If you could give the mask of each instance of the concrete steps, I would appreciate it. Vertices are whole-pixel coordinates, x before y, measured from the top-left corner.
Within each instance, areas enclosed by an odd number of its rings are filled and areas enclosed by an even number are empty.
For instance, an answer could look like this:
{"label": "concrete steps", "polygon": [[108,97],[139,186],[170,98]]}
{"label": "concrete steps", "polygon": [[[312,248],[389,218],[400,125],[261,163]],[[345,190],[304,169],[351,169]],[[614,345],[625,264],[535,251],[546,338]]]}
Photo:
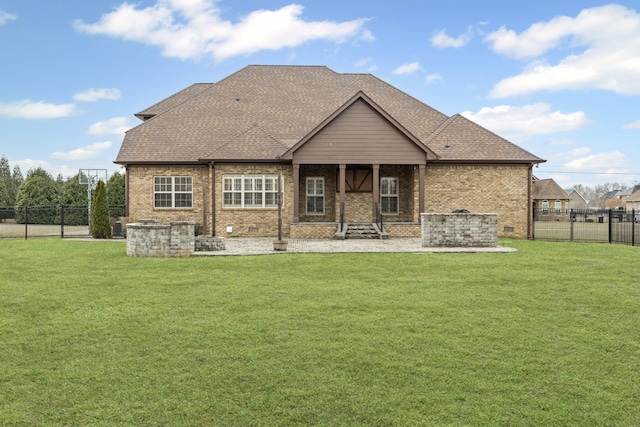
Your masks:
{"label": "concrete steps", "polygon": [[373,224],[369,223],[349,223],[346,230],[345,237],[347,239],[379,239],[379,234],[376,228]]}

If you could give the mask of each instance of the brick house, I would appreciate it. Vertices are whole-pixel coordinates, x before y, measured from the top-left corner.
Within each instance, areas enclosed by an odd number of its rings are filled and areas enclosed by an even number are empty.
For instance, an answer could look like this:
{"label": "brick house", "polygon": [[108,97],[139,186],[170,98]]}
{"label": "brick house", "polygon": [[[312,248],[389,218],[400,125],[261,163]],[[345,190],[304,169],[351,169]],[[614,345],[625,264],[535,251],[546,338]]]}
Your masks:
{"label": "brick house", "polygon": [[533,199],[534,211],[534,217],[536,221],[569,221],[570,197],[553,179],[538,179],[534,177],[533,183],[534,183]]}
{"label": "brick house", "polygon": [[278,220],[277,197],[280,181],[283,194],[283,235],[293,238],[334,238],[341,218],[347,223],[371,223],[382,217],[384,231],[391,237],[419,237],[420,212],[450,212],[456,209],[498,214],[499,234],[526,238],[531,235],[532,165],[545,161],[457,114],[449,117],[370,74],[340,74],[322,66],[248,66],[216,83],[195,84],[136,114],[144,122],[127,132],[115,163],[126,167],[126,192],[129,221],[152,217],[165,222],[173,220],[194,220],[209,234],[221,236],[276,236]]}

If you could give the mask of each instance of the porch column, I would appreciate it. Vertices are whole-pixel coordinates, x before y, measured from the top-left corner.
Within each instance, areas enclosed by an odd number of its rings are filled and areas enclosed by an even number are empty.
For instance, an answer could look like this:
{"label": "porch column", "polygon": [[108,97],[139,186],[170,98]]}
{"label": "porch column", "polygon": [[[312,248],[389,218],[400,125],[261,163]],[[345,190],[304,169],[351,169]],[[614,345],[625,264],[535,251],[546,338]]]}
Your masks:
{"label": "porch column", "polygon": [[426,164],[420,164],[419,167],[419,203],[418,222],[422,221],[421,220],[421,216],[420,214],[425,212],[425,176]]}
{"label": "porch column", "polygon": [[293,216],[293,222],[298,224],[299,220],[299,198],[300,176],[300,164],[293,164],[293,211],[294,209]]}
{"label": "porch column", "polygon": [[211,229],[211,236],[216,236],[216,202],[215,179],[215,169],[214,162],[209,163],[209,172],[211,183],[211,224],[212,222]]}
{"label": "porch column", "polygon": [[339,167],[339,193],[340,191],[339,200],[339,209],[337,215],[339,219],[340,212],[340,209],[343,205],[345,201],[346,187],[345,189],[346,169],[346,164],[340,164]]}
{"label": "porch column", "polygon": [[373,192],[372,215],[372,222],[376,222],[377,218],[376,217],[376,210],[375,208],[379,201],[380,181],[379,177],[380,173],[380,164],[373,164]]}

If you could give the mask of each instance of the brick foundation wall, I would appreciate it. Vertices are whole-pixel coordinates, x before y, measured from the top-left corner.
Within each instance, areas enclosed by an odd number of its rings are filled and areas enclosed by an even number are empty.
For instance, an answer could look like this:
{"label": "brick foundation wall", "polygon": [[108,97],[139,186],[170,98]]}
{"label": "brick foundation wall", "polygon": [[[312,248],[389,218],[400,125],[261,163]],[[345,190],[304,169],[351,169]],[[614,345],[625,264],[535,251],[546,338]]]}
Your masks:
{"label": "brick foundation wall", "polygon": [[450,214],[426,213],[421,215],[422,223],[422,247],[497,247],[497,226],[498,220],[496,214]]}
{"label": "brick foundation wall", "polygon": [[296,224],[292,224],[290,230],[291,233],[290,238],[301,239],[333,239],[337,230],[338,225],[335,223],[300,223]]}
{"label": "brick foundation wall", "polygon": [[418,223],[383,223],[384,230],[388,233],[390,237],[401,238],[417,238],[421,237],[421,225]]}

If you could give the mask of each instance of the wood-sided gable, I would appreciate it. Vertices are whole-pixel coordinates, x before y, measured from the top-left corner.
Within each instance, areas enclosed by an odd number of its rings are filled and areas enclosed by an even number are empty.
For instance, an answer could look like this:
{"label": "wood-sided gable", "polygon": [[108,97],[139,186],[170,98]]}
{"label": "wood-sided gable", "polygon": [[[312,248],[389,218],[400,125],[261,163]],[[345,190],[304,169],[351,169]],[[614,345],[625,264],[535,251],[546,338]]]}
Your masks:
{"label": "wood-sided gable", "polygon": [[423,163],[428,159],[438,159],[437,155],[407,131],[395,120],[363,93],[359,92],[339,109],[283,155],[283,159],[291,160],[298,164],[414,164]]}

